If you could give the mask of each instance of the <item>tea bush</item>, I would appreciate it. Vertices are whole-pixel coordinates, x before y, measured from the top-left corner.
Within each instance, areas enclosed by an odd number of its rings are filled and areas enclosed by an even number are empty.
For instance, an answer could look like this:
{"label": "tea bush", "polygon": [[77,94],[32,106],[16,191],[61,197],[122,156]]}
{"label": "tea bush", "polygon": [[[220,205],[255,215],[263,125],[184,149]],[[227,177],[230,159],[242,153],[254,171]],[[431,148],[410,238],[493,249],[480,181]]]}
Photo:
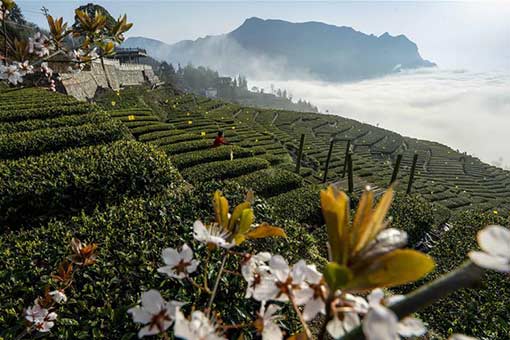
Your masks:
{"label": "tea bush", "polygon": [[[136,304],[141,290],[152,288],[159,289],[165,298],[192,302],[183,308],[188,311],[194,303],[206,304],[208,296],[199,295],[193,287],[186,282],[169,279],[156,271],[162,264],[161,252],[164,247],[177,247],[186,242],[196,251],[198,258],[205,258],[205,251],[194,243],[191,233],[192,224],[196,218],[210,217],[212,213],[209,197],[207,211],[197,209],[198,200],[185,185],[156,195],[124,200],[117,206],[108,206],[105,210],[74,217],[68,222],[55,221],[34,230],[0,235],[0,288],[5,294],[0,294],[0,308],[1,337],[12,339],[22,331],[21,320],[24,306],[31,304],[35,297],[41,293],[40,289],[50,282],[49,277],[60,259],[68,253],[68,244],[73,236],[88,242],[99,242],[98,262],[75,276],[76,286],[70,299],[56,310],[59,316],[55,326],[46,336],[51,339],[88,339],[95,338],[118,339],[131,339],[136,337],[139,326],[132,322],[126,311]],[[278,238],[244,243],[240,251],[269,250],[281,254],[292,262],[302,258],[320,265],[325,261],[319,256],[315,241],[300,225],[290,224],[284,226],[289,238]],[[246,284],[242,277],[225,274],[215,304],[215,308],[227,324],[246,321],[246,315],[254,315],[260,305],[254,301],[244,299]],[[288,317],[282,324],[294,331],[298,329],[298,321]],[[227,262],[228,268],[238,268],[240,260],[231,255]],[[219,250],[211,259],[212,266],[219,266],[221,256]],[[237,307],[232,309],[232,302],[235,298]],[[208,281],[213,282],[215,276],[209,276]]]}
{"label": "tea bush", "polygon": [[397,192],[395,196],[394,201],[390,209],[389,214],[392,218],[391,226],[406,231],[409,237],[408,242],[409,245],[415,245],[434,225],[434,212],[433,205],[418,194],[407,195]]}
{"label": "tea bush", "polygon": [[242,148],[237,146],[232,146],[230,147],[219,147],[196,151],[191,152],[173,156],[171,158],[172,162],[177,168],[181,169],[204,163],[213,162],[211,161],[229,160],[231,156],[231,153],[233,153],[234,158],[242,158],[254,156],[251,150]]}
{"label": "tea bush", "polygon": [[[510,313],[510,280],[504,274],[488,271],[481,287],[474,289],[458,291],[423,310],[419,313],[423,320],[429,322],[435,330],[445,337],[453,330],[483,339],[510,339],[510,325],[507,320]],[[477,211],[465,211],[453,217],[451,221],[453,228],[444,234],[438,243],[429,254],[437,261],[437,269],[433,274],[428,276],[426,280],[410,287],[406,290],[414,288],[426,282],[433,280],[450,271],[467,259],[467,252],[477,249],[476,235],[479,230],[490,224],[510,225],[507,220],[492,213],[484,213]]]}
{"label": "tea bush", "polygon": [[130,138],[129,131],[119,122],[113,120],[109,120],[98,124],[92,124],[92,123],[76,126],[43,129],[34,131],[13,133],[0,135],[0,158],[5,159],[9,159],[41,154],[52,151],[57,151],[63,149],[111,142],[117,140]]}
{"label": "tea bush", "polygon": [[193,182],[203,182],[211,180],[222,180],[243,175],[247,173],[262,169],[269,167],[269,162],[263,159],[255,158],[245,158],[243,159],[237,159],[225,161],[218,161],[199,165],[183,170],[182,173],[183,177]]}
{"label": "tea bush", "polygon": [[89,123],[96,124],[109,120],[108,116],[102,113],[88,113],[76,115],[65,116],[49,119],[35,119],[18,122],[0,123],[0,134],[9,133],[38,130],[38,129],[76,126]]}
{"label": "tea bush", "polygon": [[255,194],[265,197],[275,196],[282,193],[301,187],[303,184],[303,178],[297,174],[284,170],[271,168],[258,171],[232,179],[243,186],[254,190]]}
{"label": "tea bush", "polygon": [[309,185],[304,187],[293,190],[268,199],[268,203],[273,206],[275,214],[281,219],[286,220],[292,220],[297,222],[315,225],[321,225],[324,223],[320,206],[320,190],[325,187],[321,185]]}
{"label": "tea bush", "polygon": [[7,111],[2,110],[2,114],[0,116],[0,122],[12,122],[21,121],[29,119],[51,118],[56,117],[68,115],[73,115],[87,113],[94,111],[95,107],[91,105],[82,103],[77,104],[68,106],[54,105],[50,105],[43,107],[39,107],[24,109],[11,110]]}
{"label": "tea bush", "polygon": [[91,210],[97,205],[117,202],[123,195],[130,196],[143,195],[158,192],[170,185],[174,185],[182,182],[181,177],[164,154],[145,144],[121,141],[109,145],[93,146],[16,160],[0,162],[0,225],[4,228],[15,228],[21,225],[32,225],[58,215],[72,214],[82,209]]}
{"label": "tea bush", "polygon": [[173,155],[193,151],[211,148],[212,144],[210,140],[197,140],[193,141],[188,141],[171,144],[162,146],[161,149],[165,151],[169,155]]}

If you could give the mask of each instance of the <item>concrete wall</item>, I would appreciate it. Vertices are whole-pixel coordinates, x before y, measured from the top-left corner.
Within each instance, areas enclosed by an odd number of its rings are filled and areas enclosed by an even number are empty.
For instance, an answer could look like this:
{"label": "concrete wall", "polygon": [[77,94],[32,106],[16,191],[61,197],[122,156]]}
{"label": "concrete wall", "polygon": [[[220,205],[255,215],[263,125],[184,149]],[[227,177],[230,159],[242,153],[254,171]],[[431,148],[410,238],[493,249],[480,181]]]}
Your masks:
{"label": "concrete wall", "polygon": [[145,84],[154,85],[160,82],[156,75],[155,75],[151,66],[138,64],[120,64],[118,60],[113,60],[107,59],[104,60],[106,72],[102,68],[100,61],[94,61],[91,65],[90,70],[73,73],[60,73],[61,83],[67,94],[71,95],[78,99],[84,101],[93,97],[99,87],[108,88],[107,76],[113,89],[117,90],[124,86],[129,86]]}

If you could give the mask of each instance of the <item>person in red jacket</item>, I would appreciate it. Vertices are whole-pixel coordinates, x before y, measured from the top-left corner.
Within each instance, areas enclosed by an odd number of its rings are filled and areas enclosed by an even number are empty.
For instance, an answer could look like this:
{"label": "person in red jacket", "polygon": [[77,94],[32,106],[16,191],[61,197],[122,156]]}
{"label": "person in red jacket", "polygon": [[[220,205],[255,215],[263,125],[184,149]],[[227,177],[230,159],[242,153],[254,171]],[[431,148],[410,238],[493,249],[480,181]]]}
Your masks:
{"label": "person in red jacket", "polygon": [[230,143],[227,142],[223,136],[223,131],[218,131],[218,133],[214,140],[213,145],[213,147],[218,147],[218,146],[230,144]]}

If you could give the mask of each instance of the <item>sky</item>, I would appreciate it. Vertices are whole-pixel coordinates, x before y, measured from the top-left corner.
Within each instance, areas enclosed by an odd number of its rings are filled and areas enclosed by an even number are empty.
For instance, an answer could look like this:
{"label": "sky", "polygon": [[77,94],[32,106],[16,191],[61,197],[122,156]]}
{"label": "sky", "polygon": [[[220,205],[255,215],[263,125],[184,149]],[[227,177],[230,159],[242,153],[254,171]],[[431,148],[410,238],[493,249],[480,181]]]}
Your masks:
{"label": "sky", "polygon": [[[350,26],[365,33],[378,35],[388,32],[393,35],[404,34],[418,45],[421,56],[435,62],[441,67],[450,69],[489,70],[510,69],[510,0],[492,1],[488,0],[474,1],[198,1],[124,1],[95,1],[108,9],[115,17],[127,12],[129,20],[135,24],[128,36],[145,36],[171,43],[186,39],[194,39],[208,35],[214,35],[226,33],[238,27],[247,18],[254,16],[299,22],[308,21],[319,21],[340,26]],[[71,21],[73,17],[73,9],[88,2],[68,0],[54,1],[17,0],[28,19],[45,26],[44,18],[40,13],[40,9],[43,5],[49,9],[51,14],[64,17]]]}

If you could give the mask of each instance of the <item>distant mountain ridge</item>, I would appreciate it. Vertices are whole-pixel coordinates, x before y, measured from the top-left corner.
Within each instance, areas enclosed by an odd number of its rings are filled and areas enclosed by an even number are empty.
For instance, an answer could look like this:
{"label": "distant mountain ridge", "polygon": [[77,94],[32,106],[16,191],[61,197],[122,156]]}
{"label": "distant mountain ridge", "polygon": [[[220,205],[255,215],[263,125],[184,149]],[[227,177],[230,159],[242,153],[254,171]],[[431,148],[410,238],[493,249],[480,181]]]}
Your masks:
{"label": "distant mountain ridge", "polygon": [[233,74],[242,73],[251,78],[277,77],[281,79],[314,78],[331,81],[349,81],[366,79],[385,75],[396,72],[401,69],[413,69],[423,67],[433,67],[435,64],[421,57],[416,44],[403,35],[392,36],[386,32],[380,36],[368,35],[345,26],[337,26],[316,22],[293,23],[281,20],[265,20],[254,17],[246,20],[241,26],[229,33],[216,36],[208,36],[194,40],[185,40],[172,45],[166,44],[157,40],[140,37],[128,38],[123,46],[144,48],[156,58],[182,64],[192,63],[211,67],[224,74]]}

